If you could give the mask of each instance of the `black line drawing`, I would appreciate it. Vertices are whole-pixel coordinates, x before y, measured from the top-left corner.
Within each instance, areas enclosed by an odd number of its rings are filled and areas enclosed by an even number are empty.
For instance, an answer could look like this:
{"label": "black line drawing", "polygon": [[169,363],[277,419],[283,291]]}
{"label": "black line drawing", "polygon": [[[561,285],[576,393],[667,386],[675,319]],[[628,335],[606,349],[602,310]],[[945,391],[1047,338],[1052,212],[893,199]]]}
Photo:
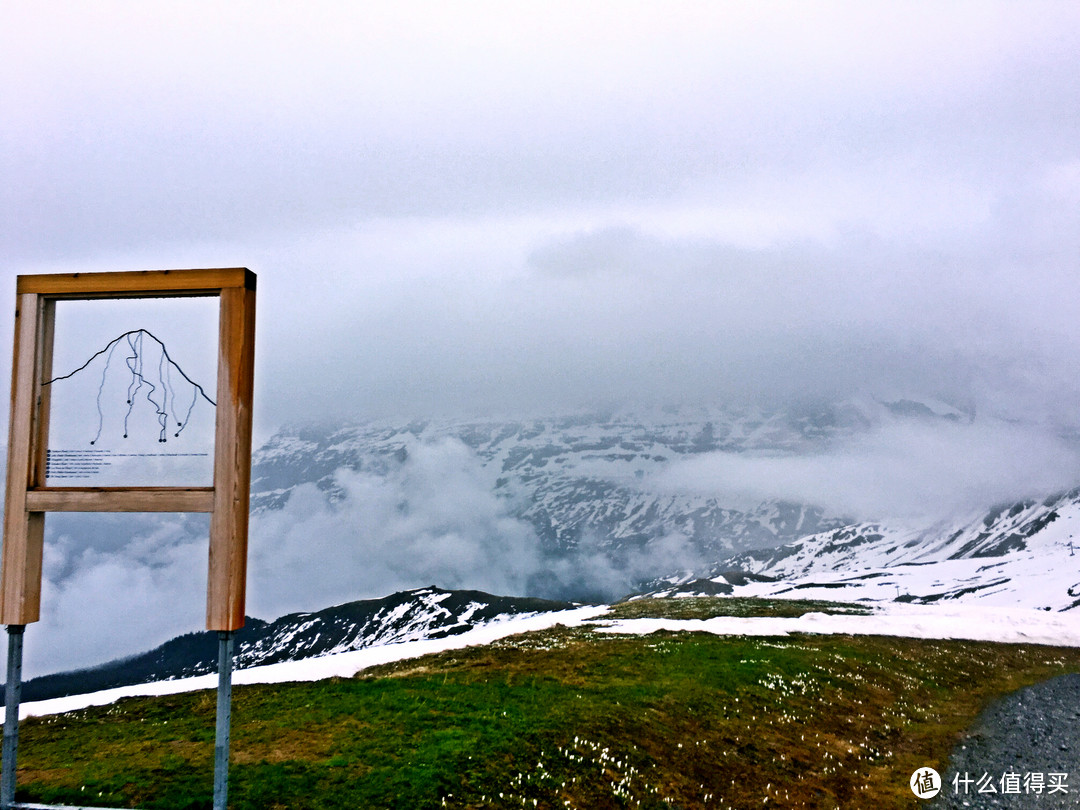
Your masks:
{"label": "black line drawing", "polygon": [[[144,328],[124,332],[94,354],[82,365],[70,372],[53,378],[43,383],[44,386],[71,378],[88,368],[98,357],[105,356],[96,398],[98,421],[97,431],[90,444],[94,446],[101,436],[105,420],[102,403],[106,382],[116,349],[123,343],[127,348],[124,363],[131,376],[126,389],[126,410],[123,420],[123,437],[128,438],[129,421],[139,394],[145,387],[144,397],[154,408],[159,428],[158,442],[167,442],[170,416],[177,426],[173,437],[178,438],[190,422],[192,413],[200,398],[216,408],[216,402],[210,398],[202,387],[188,376],[169,354],[164,342]],[[191,388],[191,401],[177,404],[177,391],[171,374],[174,369]],[[155,377],[152,357],[149,373],[146,366],[147,353],[152,351],[155,343],[160,350]],[[144,344],[147,337],[152,341],[148,349]]]}

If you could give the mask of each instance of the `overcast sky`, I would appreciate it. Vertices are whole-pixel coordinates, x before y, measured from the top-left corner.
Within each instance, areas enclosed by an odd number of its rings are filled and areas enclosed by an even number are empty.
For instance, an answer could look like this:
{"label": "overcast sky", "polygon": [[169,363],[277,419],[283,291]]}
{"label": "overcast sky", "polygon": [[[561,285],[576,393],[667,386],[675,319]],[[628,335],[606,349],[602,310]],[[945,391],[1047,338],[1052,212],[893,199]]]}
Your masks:
{"label": "overcast sky", "polygon": [[[287,422],[328,417],[518,414],[676,402],[925,396],[990,415],[1076,431],[1080,372],[1080,3],[1064,2],[597,2],[35,2],[0,1],[0,337],[11,335],[14,277],[19,273],[246,266],[259,276],[256,418],[257,441]],[[1063,481],[1077,457],[1011,434],[970,457],[1007,467],[1012,447],[1028,447],[1023,476],[1052,456]],[[181,522],[145,529],[142,546],[161,550],[189,529]],[[828,476],[812,465],[786,471],[795,494]],[[908,440],[892,436],[858,450],[871,466]],[[911,475],[937,470],[940,454],[919,452]],[[742,470],[747,481],[784,479],[767,466]],[[996,432],[980,430],[948,445],[961,448]],[[681,472],[707,482],[732,476],[694,469]],[[201,582],[189,610],[199,622]],[[68,567],[57,545],[51,566]]]}
{"label": "overcast sky", "polygon": [[914,392],[1070,419],[1077,384],[1080,229],[1080,7],[1075,3],[914,2],[160,3],[4,3],[0,36],[0,280],[8,325],[14,274],[30,272],[245,265],[260,275],[257,419],[261,436],[286,421],[337,413],[368,415],[547,411],[638,402]]}

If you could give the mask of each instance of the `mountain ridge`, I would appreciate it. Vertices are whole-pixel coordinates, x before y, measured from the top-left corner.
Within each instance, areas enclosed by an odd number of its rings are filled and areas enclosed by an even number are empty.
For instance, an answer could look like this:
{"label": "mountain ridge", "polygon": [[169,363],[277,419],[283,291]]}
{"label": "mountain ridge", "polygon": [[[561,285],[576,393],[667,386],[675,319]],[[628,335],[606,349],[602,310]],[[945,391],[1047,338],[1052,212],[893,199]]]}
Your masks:
{"label": "mountain ridge", "polygon": [[[895,528],[880,522],[855,523],[768,549],[750,551],[720,560],[706,576],[677,575],[652,583],[647,593],[668,596],[706,593],[718,586],[731,594],[781,596],[798,592],[800,596],[869,601],[895,600],[926,604],[945,600],[978,601],[993,605],[1022,605],[1046,610],[1069,611],[1080,607],[1080,503],[1080,487],[1037,500],[1031,499],[993,507],[982,515],[921,529]],[[732,584],[730,572],[753,575],[753,581]]]}
{"label": "mountain ridge", "polygon": [[480,475],[511,516],[526,523],[535,532],[543,555],[564,556],[586,543],[617,558],[656,539],[680,535],[700,558],[712,558],[775,544],[846,524],[848,520],[819,506],[780,498],[763,498],[753,503],[731,503],[720,494],[670,491],[654,485],[654,475],[671,462],[710,453],[770,452],[792,454],[814,452],[871,424],[865,412],[852,405],[808,407],[798,411],[721,408],[660,410],[645,417],[611,413],[516,420],[381,422],[292,427],[281,430],[253,454],[252,505],[254,513],[282,508],[298,485],[313,484],[331,501],[347,497],[337,476],[344,470],[383,478],[403,468],[419,443],[446,440],[461,442],[476,459]]}
{"label": "mountain ridge", "polygon": [[[239,669],[362,649],[372,646],[455,635],[508,617],[573,608],[574,604],[528,597],[497,596],[474,590],[446,590],[431,586],[396,593],[379,599],[357,600],[311,612],[290,613],[271,621],[247,617],[244,626],[235,633],[234,668]],[[22,699],[28,702],[160,680],[171,680],[216,672],[218,656],[218,632],[201,631],[179,635],[151,650],[89,668],[37,677],[23,683]]]}

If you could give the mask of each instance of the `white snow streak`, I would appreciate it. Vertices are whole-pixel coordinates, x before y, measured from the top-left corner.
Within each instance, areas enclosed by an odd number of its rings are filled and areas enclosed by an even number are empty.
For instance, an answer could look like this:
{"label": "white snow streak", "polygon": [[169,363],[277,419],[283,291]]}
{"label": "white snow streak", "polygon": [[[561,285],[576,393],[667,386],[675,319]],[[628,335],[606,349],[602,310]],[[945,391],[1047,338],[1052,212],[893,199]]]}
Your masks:
{"label": "white snow streak", "polygon": [[[721,617],[703,620],[643,619],[608,621],[603,618],[610,608],[598,606],[518,617],[490,623],[453,637],[381,645],[359,650],[235,671],[233,684],[273,683],[322,680],[331,677],[351,677],[365,668],[449,650],[488,644],[511,635],[559,626],[591,626],[599,632],[643,635],[661,631],[705,632],[720,635],[782,636],[794,633],[876,635],[931,639],[957,639],[1080,647],[1080,616],[1028,609],[973,606],[924,606],[893,603],[872,614],[858,616],[809,613],[797,618]],[[24,704],[20,708],[20,718],[63,713],[97,705],[106,705],[128,696],[154,696],[216,688],[217,675],[202,676],[132,686]]]}
{"label": "white snow streak", "polygon": [[[488,644],[507,636],[559,626],[577,626],[606,612],[607,606],[591,606],[571,610],[540,613],[485,624],[463,633],[445,638],[418,640],[380,645],[353,651],[261,666],[235,671],[232,678],[233,685],[310,681],[336,677],[351,677],[366,668],[448,650]],[[86,694],[25,703],[20,706],[20,718],[63,713],[97,705],[107,705],[127,696],[156,696],[217,688],[217,674],[195,677],[128,686]],[[4,713],[0,707],[0,723]]]}
{"label": "white snow streak", "polygon": [[897,603],[870,615],[843,615],[808,613],[798,618],[738,617],[721,617],[705,620],[640,619],[596,623],[593,628],[601,632],[642,635],[662,631],[688,631],[727,635],[779,636],[797,633],[899,636],[926,639],[951,639],[1080,647],[1080,616],[1057,612],[972,606],[922,606]]}

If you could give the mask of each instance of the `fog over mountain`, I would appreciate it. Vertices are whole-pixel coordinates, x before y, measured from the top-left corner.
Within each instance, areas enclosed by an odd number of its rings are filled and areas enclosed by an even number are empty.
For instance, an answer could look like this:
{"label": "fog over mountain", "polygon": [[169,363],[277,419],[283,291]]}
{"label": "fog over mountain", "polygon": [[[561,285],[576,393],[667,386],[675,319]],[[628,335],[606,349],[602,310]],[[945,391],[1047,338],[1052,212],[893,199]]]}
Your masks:
{"label": "fog over mountain", "polygon": [[[933,545],[997,507],[1027,498],[1042,499],[1076,485],[1080,447],[1069,437],[1049,441],[1043,429],[964,414],[939,402],[869,400],[808,409],[690,408],[508,420],[366,421],[285,428],[257,451],[254,456],[248,613],[263,619],[432,584],[508,595],[580,600],[616,600],[660,579],[713,575],[720,561],[849,527],[873,521]],[[27,649],[30,672],[92,664],[141,650],[202,625],[208,523],[203,516],[53,515],[48,519],[42,620],[33,633],[50,644]]]}
{"label": "fog over mountain", "polygon": [[[1076,486],[1080,339],[1077,317],[1080,192],[1080,8],[1072,2],[891,4],[778,2],[367,4],[88,4],[51,1],[4,8],[0,91],[0,335],[11,334],[16,274],[247,265],[258,274],[255,445],[268,444],[288,426],[500,422],[633,413],[641,426],[665,406],[713,409],[804,415],[846,403],[922,403],[936,415],[928,422],[893,414],[817,444],[674,451],[630,481],[653,494],[714,507],[714,528],[774,500],[815,506],[823,517],[912,521]],[[253,518],[251,610],[263,616],[433,584],[521,594],[546,577],[549,589],[588,576],[613,593],[638,569],[697,560],[711,550],[667,532],[613,562],[605,549],[553,565],[538,514],[518,502],[528,481],[499,485],[498,464],[466,436],[434,430],[411,438],[407,458],[381,471],[342,465],[335,502],[314,481],[297,480],[286,502]],[[27,634],[28,667],[89,663],[202,626],[206,530],[200,517],[50,517],[44,621]],[[188,321],[166,314],[134,327],[181,334]],[[633,504],[621,478],[606,491],[616,512]],[[563,484],[538,466],[536,486],[553,498]],[[607,482],[613,469],[582,471]],[[314,539],[323,567],[310,569]]]}

